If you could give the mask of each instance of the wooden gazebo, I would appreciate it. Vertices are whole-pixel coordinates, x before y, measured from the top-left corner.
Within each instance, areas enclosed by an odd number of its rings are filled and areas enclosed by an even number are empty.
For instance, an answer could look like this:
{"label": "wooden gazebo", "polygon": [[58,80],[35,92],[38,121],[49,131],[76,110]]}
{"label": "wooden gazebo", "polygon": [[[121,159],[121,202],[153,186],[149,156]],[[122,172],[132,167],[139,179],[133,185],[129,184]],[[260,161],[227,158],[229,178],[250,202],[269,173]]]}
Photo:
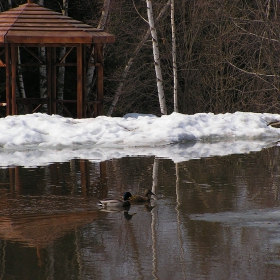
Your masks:
{"label": "wooden gazebo", "polygon": [[[47,113],[52,114],[57,114],[57,104],[59,103],[67,110],[64,105],[68,102],[77,103],[77,118],[83,118],[90,115],[97,116],[103,114],[103,45],[109,43],[113,43],[115,39],[114,36],[105,32],[61,14],[35,4],[32,0],[28,0],[28,2],[16,8],[0,13],[0,49],[0,67],[6,67],[6,115],[13,115],[18,114],[18,104],[24,104],[27,108],[31,105],[38,107],[43,104],[47,104]],[[16,93],[17,85],[17,66],[27,67],[45,65],[47,74],[47,98],[19,98]],[[57,68],[60,66],[74,66],[77,70],[77,96],[76,100],[58,100],[57,95]],[[86,100],[86,70],[90,63],[90,58],[93,53],[94,59],[95,72],[97,76],[96,81],[96,96],[95,100]],[[18,48],[23,48],[36,59],[36,62],[21,64],[18,61]],[[46,57],[44,61],[39,57],[36,51],[40,47],[45,47],[46,53]],[[59,60],[57,53],[57,48],[66,47],[66,55]],[[76,61],[71,63],[66,63],[66,58],[72,51],[76,56]]]}

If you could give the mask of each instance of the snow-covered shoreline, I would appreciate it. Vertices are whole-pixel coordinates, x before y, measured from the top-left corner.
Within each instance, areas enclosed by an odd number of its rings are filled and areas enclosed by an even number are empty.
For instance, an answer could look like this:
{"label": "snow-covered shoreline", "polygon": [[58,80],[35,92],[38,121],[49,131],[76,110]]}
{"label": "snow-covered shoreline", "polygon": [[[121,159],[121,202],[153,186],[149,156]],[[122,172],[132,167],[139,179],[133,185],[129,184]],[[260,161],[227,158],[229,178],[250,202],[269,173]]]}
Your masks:
{"label": "snow-covered shoreline", "polygon": [[16,116],[9,116],[0,120],[0,167],[17,165],[26,166],[40,166],[55,162],[64,162],[76,158],[86,159],[98,162],[114,158],[120,158],[126,156],[153,156],[167,158],[177,162],[198,158],[259,151],[264,148],[276,145],[280,137],[280,129],[269,126],[270,123],[280,121],[280,115],[276,114],[247,113],[237,112],[233,114],[221,114],[203,113],[192,115],[186,115],[175,113],[167,116],[157,117],[153,115],[128,114],[122,118],[114,118],[102,116],[94,119],[78,119],[64,118],[57,115],[35,114]]}

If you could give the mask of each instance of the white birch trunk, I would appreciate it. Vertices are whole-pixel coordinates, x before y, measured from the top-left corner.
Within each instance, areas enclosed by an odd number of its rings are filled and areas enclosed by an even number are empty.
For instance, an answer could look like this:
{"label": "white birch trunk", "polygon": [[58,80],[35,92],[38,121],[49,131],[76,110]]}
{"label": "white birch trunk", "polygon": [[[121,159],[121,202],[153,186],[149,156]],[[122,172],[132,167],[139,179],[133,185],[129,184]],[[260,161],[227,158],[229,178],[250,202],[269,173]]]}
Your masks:
{"label": "white birch trunk", "polygon": [[[40,98],[46,98],[47,96],[47,72],[46,65],[42,65],[39,67],[40,79]],[[39,47],[39,57],[43,60],[41,61],[45,61],[46,55],[45,47]]]}
{"label": "white birch trunk", "polygon": [[178,239],[180,246],[180,262],[182,266],[182,272],[184,276],[183,279],[187,279],[186,271],[186,261],[184,257],[185,255],[184,244],[183,237],[183,233],[181,227],[182,224],[180,218],[180,194],[180,180],[179,163],[175,163],[176,177],[176,209],[175,207],[177,214],[177,227]]}
{"label": "white birch trunk", "polygon": [[[58,70],[57,89],[57,96],[58,100],[63,100],[64,96],[64,92],[65,76],[65,68],[64,66],[60,66]],[[62,14],[65,16],[68,16],[68,0],[63,0]],[[66,49],[65,47],[61,47],[60,50],[59,59],[61,60],[64,56],[66,53]],[[61,106],[58,106],[58,114],[62,114],[63,112],[63,110]],[[64,60],[63,62],[65,62]]]}
{"label": "white birch trunk", "polygon": [[[124,82],[129,72],[131,67],[133,64],[135,58],[138,54],[144,44],[147,40],[151,33],[149,28],[146,32],[141,41],[137,46],[135,50],[127,63],[123,72],[121,81],[118,87],[114,96],[114,98],[110,107],[107,113],[107,116],[111,116],[112,115],[120,96],[121,96],[122,92],[122,87],[123,89]],[[170,4],[170,0],[167,3],[160,12],[157,18],[156,17],[156,22],[164,15],[167,10],[167,9]]]}
{"label": "white birch trunk", "polygon": [[160,63],[160,59],[158,43],[156,28],[155,28],[153,12],[152,5],[152,1],[150,0],[146,0],[148,20],[150,28],[152,39],[153,50],[154,60],[155,69],[157,82],[158,94],[160,106],[161,113],[162,115],[166,115],[167,114],[167,110],[162,80],[162,75]]}
{"label": "white birch trunk", "polygon": [[171,0],[171,21],[172,39],[172,58],[173,76],[173,80],[174,86],[173,90],[174,100],[174,112],[178,112],[178,93],[177,95],[178,87],[177,70],[176,51],[176,33],[175,28],[174,9],[174,0]]}
{"label": "white birch trunk", "polygon": [[152,251],[152,260],[153,266],[152,273],[153,279],[159,279],[158,275],[157,274],[158,270],[158,266],[157,249],[157,233],[156,226],[158,218],[157,207],[156,207],[151,210],[152,219],[151,223],[151,227]]}
{"label": "white birch trunk", "polygon": [[[57,96],[58,100],[63,100],[64,92],[65,73],[65,68],[64,66],[60,66],[58,69],[57,87]],[[61,47],[60,50],[59,59],[61,60],[63,56],[64,56],[66,52],[66,48],[65,47]],[[61,106],[58,106],[58,114],[62,114],[62,110]],[[65,62],[64,60],[63,62]]]}
{"label": "white birch trunk", "polygon": [[19,64],[17,68],[18,72],[19,85],[19,89],[20,95],[22,98],[26,98],[26,94],[24,84],[22,72],[22,69],[20,65],[21,64],[21,60],[20,49],[18,46],[18,64]]}
{"label": "white birch trunk", "polygon": [[104,3],[101,16],[99,22],[98,26],[96,27],[99,29],[104,30],[107,22],[109,11],[111,0],[104,0]]}
{"label": "white birch trunk", "polygon": [[[152,255],[153,267],[152,274],[154,279],[158,279],[157,272],[158,261],[157,254],[157,248],[156,243],[157,245],[156,232],[156,223],[158,219],[158,216],[157,207],[154,207],[151,212],[152,218],[151,224],[152,242]],[[159,159],[155,157],[153,167],[153,178],[152,192],[156,194],[156,189],[158,185],[158,177],[159,163]]]}
{"label": "white birch trunk", "polygon": [[[40,98],[47,98],[47,70],[46,65],[42,65],[39,67],[40,81]],[[39,47],[39,57],[43,60],[41,61],[46,61],[46,52],[45,47]],[[47,112],[47,104],[44,104],[42,107],[43,111]],[[40,6],[44,6],[44,0],[39,0],[38,3]]]}
{"label": "white birch trunk", "polygon": [[[91,93],[93,86],[94,83],[93,80],[95,70],[95,66],[93,65],[89,65],[87,69],[86,80],[86,98],[88,98]],[[93,50],[91,55],[90,56],[90,64],[94,64],[94,50]]]}

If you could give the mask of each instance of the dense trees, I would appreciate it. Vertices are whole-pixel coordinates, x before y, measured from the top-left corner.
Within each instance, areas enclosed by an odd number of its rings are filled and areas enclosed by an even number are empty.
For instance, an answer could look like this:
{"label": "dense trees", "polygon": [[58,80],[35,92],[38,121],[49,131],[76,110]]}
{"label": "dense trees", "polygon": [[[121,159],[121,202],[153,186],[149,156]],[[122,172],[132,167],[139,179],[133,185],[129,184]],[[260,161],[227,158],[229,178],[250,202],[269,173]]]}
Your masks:
{"label": "dense trees", "polygon": [[[178,88],[178,96],[179,112],[187,113],[206,112],[230,112],[237,111],[278,112],[279,96],[279,57],[278,53],[279,45],[279,2],[275,0],[265,1],[258,0],[248,1],[234,1],[214,0],[210,1],[198,0],[184,0],[175,2],[175,17],[177,46]],[[156,98],[157,93],[152,62],[152,51],[150,42],[146,42],[133,65],[123,88],[123,95],[118,104],[116,111],[122,113],[129,111],[152,112],[160,114]],[[118,57],[118,67],[111,78],[115,81],[120,78],[123,70],[121,61],[127,61],[132,54],[135,46],[145,33],[146,24],[139,15],[145,18],[145,1],[134,1],[138,13],[136,13],[131,0],[122,2],[117,8],[121,13],[122,22],[114,21],[114,25],[120,25],[116,34],[120,41],[111,47],[113,52],[117,51]],[[173,85],[171,24],[170,26],[169,10],[156,25],[158,34],[164,86],[169,114],[173,111]],[[155,18],[167,1],[153,1],[154,14]],[[112,7],[111,14],[117,9]],[[125,53],[118,48],[124,49]],[[114,93],[114,89],[110,92]]]}
{"label": "dense trees", "polygon": [[[279,0],[248,0],[244,1],[234,0],[177,0],[174,6],[174,16],[176,36],[176,54],[178,85],[177,89],[179,112],[191,114],[199,112],[210,112],[219,113],[239,111],[272,112],[279,112],[279,97],[280,60],[279,55],[280,39]],[[117,116],[129,112],[154,113],[160,115],[160,110],[152,50],[151,36],[146,36],[149,29],[146,1],[140,0],[74,0],[69,3],[69,16],[97,27],[106,5],[110,2],[106,24],[102,23],[105,29],[116,36],[116,44],[105,46],[105,113],[115,99],[115,104],[112,108],[112,115]],[[170,7],[168,0],[152,0],[153,9],[160,53],[160,59],[166,103],[168,114],[174,111],[173,95],[174,91],[172,45],[172,30],[170,20]],[[44,6],[62,12],[63,1],[44,0]],[[7,9],[9,1],[1,0],[1,9]],[[17,6],[21,1],[14,1],[12,6]],[[118,98],[114,96],[118,91]]]}

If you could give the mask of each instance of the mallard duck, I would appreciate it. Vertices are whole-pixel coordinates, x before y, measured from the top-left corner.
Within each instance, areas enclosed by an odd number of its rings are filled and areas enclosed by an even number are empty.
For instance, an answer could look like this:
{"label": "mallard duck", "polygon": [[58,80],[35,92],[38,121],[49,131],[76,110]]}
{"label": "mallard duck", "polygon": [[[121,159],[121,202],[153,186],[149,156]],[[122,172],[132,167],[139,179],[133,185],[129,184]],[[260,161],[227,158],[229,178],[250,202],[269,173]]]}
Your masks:
{"label": "mallard duck", "polygon": [[130,197],[129,200],[131,202],[139,203],[144,202],[149,202],[151,198],[152,195],[156,196],[152,191],[147,189],[147,191],[146,189],[143,196],[139,195],[135,195]]}
{"label": "mallard duck", "polygon": [[132,196],[130,192],[125,192],[123,196],[123,200],[115,198],[107,198],[100,200],[98,204],[103,207],[129,207],[130,205],[129,197],[130,198]]}

